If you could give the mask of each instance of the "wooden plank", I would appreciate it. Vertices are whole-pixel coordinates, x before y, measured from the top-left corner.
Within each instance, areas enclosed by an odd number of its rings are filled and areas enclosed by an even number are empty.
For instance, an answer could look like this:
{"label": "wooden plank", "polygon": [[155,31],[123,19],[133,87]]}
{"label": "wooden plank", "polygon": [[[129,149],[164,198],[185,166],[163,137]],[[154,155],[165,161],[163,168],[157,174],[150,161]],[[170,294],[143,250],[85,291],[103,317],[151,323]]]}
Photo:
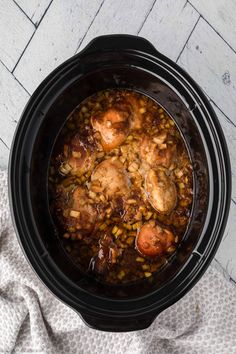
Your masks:
{"label": "wooden plank", "polygon": [[236,153],[235,155],[236,149],[236,127],[232,125],[232,124],[216,106],[212,103],[213,108],[219,120],[225,136],[229,152],[231,165],[232,177],[232,197],[236,203]]}
{"label": "wooden plank", "polygon": [[220,245],[218,252],[217,252],[215,257],[217,260],[219,262],[229,275],[231,277],[236,281],[236,256],[235,258],[236,250],[235,234],[236,224],[236,204],[233,202],[231,202],[229,217],[224,234],[223,239]]}
{"label": "wooden plank", "polygon": [[45,12],[49,5],[51,1],[52,0],[16,0],[17,3],[32,21],[37,26]]}
{"label": "wooden plank", "polygon": [[0,140],[0,169],[6,169],[8,165],[9,154],[9,150],[4,143]]}
{"label": "wooden plank", "polygon": [[35,30],[34,26],[13,1],[5,0],[1,0],[0,3],[0,53],[0,59],[7,67],[11,71],[12,71],[19,58],[22,53]]}
{"label": "wooden plank", "polygon": [[54,68],[74,54],[87,30],[100,5],[103,0],[95,0],[90,2],[88,7],[88,1],[84,0],[80,0],[76,1],[72,0],[62,1],[57,0],[53,1],[36,32],[30,43],[18,64],[14,73],[17,78],[31,94],[39,84]]}
{"label": "wooden plank", "polygon": [[209,0],[205,1],[201,0],[189,0],[192,4],[201,14],[219,33],[229,45],[233,47],[236,52],[236,0],[229,0],[225,1],[219,0]]}
{"label": "wooden plank", "polygon": [[100,10],[85,37],[78,51],[82,49],[92,39],[97,36],[107,34],[121,33],[134,34],[138,34],[140,29],[154,2],[154,0],[146,0],[142,2],[142,9],[140,9],[140,0],[105,0]]}
{"label": "wooden plank", "polygon": [[204,20],[200,19],[177,63],[184,68],[198,83],[206,92],[222,111],[236,123],[235,109],[236,107],[236,56],[234,52]]}
{"label": "wooden plank", "polygon": [[16,126],[16,124],[26,103],[29,98],[29,96],[26,92],[14,78],[10,72],[0,63],[0,117],[0,138],[10,147],[12,139]]}
{"label": "wooden plank", "polygon": [[186,0],[158,0],[155,4],[140,33],[141,36],[145,37],[152,42],[158,51],[175,61],[183,48],[191,32],[199,18],[199,15],[189,3],[186,3]]}

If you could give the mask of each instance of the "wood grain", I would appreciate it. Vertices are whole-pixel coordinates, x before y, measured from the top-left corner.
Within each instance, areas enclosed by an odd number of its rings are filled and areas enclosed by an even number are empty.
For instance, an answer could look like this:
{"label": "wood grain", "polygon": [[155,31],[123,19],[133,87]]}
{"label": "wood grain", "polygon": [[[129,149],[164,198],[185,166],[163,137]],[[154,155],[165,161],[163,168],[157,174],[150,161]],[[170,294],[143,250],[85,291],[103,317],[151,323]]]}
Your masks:
{"label": "wood grain", "polygon": [[32,21],[37,26],[45,12],[51,1],[52,0],[16,0],[17,3]]}
{"label": "wood grain", "polygon": [[236,256],[235,258],[236,252],[235,232],[236,228],[236,204],[232,201],[231,203],[229,217],[224,234],[223,238],[218,251],[215,257],[217,260],[219,262],[229,275],[231,277],[235,280],[236,280]]}
{"label": "wood grain", "polygon": [[190,0],[190,2],[201,14],[210,24],[223,38],[226,41],[233,47],[236,52],[236,0],[229,0],[225,1],[221,0]]}
{"label": "wood grain", "polygon": [[53,1],[35,34],[33,39],[30,43],[20,61],[14,73],[17,78],[27,90],[31,94],[39,84],[54,68],[74,54],[80,43],[98,9],[103,0],[92,0],[89,7],[87,0],[79,0],[75,2],[74,0],[60,1]]}
{"label": "wood grain", "polygon": [[10,147],[15,129],[16,128],[16,124],[19,119],[25,105],[29,97],[29,96],[26,92],[3,65],[0,62],[0,125],[0,136],[7,146]]}
{"label": "wood grain", "polygon": [[0,140],[0,167],[4,169],[6,169],[8,165],[9,154],[9,150],[4,143]]}
{"label": "wood grain", "polygon": [[145,37],[151,41],[158,51],[175,61],[186,42],[199,17],[199,15],[190,4],[185,1],[187,0],[158,0],[155,4],[143,27],[140,32],[140,36]]}
{"label": "wood grain", "polygon": [[142,2],[142,9],[140,9],[140,0],[105,0],[100,10],[85,37],[83,41],[78,49],[78,51],[82,49],[89,41],[95,37],[100,35],[117,33],[138,34],[139,31],[155,0],[146,0]]}
{"label": "wood grain", "polygon": [[226,115],[236,124],[235,108],[236,106],[236,56],[234,52],[202,18],[197,25],[179,59],[178,64],[184,68],[198,83],[206,92],[209,96]]}
{"label": "wood grain", "polygon": [[218,118],[224,133],[229,152],[231,165],[232,177],[232,197],[236,203],[236,150],[236,129],[232,124],[218,108],[212,103],[213,108]]}
{"label": "wood grain", "polygon": [[35,28],[33,24],[27,18],[13,1],[5,0],[1,0],[0,3],[0,59],[7,67],[11,71],[14,67],[20,57],[32,35],[34,32]]}

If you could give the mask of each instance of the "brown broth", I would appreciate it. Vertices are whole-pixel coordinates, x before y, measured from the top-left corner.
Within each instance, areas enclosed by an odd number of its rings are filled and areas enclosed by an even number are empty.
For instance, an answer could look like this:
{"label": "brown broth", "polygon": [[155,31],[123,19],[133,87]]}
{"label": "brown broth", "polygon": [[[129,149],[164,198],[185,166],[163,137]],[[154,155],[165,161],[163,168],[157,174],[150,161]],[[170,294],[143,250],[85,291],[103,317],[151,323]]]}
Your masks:
{"label": "brown broth", "polygon": [[[97,278],[110,283],[130,282],[145,277],[149,277],[168,261],[169,257],[175,253],[188,226],[193,198],[193,184],[192,165],[182,137],[172,118],[153,100],[141,94],[126,90],[106,90],[89,97],[79,105],[68,118],[58,138],[51,162],[49,177],[50,207],[59,235],[68,254],[83,271],[91,273]],[[140,235],[145,224],[161,232],[147,254],[140,252],[146,248]],[[167,181],[156,178],[158,188],[154,188],[148,177],[151,169],[155,176],[163,174]],[[165,186],[173,189],[175,193],[162,190]],[[150,255],[153,249],[157,254]],[[171,236],[167,241],[167,233]],[[169,207],[169,212],[164,210]]]}

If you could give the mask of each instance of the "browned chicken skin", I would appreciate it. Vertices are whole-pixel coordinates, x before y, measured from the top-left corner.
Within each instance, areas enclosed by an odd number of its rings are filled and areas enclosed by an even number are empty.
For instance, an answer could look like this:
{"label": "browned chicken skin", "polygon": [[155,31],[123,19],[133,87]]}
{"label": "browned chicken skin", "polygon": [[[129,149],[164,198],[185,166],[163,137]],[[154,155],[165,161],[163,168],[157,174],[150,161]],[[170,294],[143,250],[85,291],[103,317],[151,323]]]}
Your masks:
{"label": "browned chicken skin", "polygon": [[71,140],[70,143],[64,146],[64,150],[63,163],[61,167],[61,171],[64,175],[69,173],[72,175],[80,176],[93,168],[96,157],[96,153],[94,147],[86,142],[83,141],[77,133]]}
{"label": "browned chicken skin", "polygon": [[152,257],[162,256],[164,254],[168,253],[170,247],[175,244],[175,238],[172,232],[166,228],[164,228],[153,221],[150,221],[142,226],[137,236],[136,241],[136,245],[137,249],[142,255]]}
{"label": "browned chicken skin", "polygon": [[150,203],[156,211],[162,214],[168,214],[175,208],[177,201],[177,191],[174,183],[168,175],[164,169],[158,168],[160,169],[152,170],[152,169],[147,173],[145,183],[145,189],[147,193],[148,199]]}
{"label": "browned chicken skin", "polygon": [[82,230],[85,232],[91,232],[93,229],[96,222],[97,216],[97,212],[95,208],[89,203],[88,199],[88,194],[87,189],[81,186],[77,186],[74,190],[69,191],[60,186],[58,188],[58,195],[59,195],[58,199],[57,208],[62,209],[64,218],[64,224],[66,224],[68,228],[73,228],[78,231]]}
{"label": "browned chicken skin", "polygon": [[131,124],[132,129],[141,129],[142,125],[143,117],[142,113],[140,111],[140,106],[137,98],[131,95],[127,95],[126,97],[127,101],[131,104],[132,109],[132,113]]}
{"label": "browned chicken skin", "polygon": [[145,136],[140,146],[140,155],[143,161],[144,160],[151,167],[163,166],[164,167],[169,168],[171,165],[176,163],[176,145],[169,145],[165,142],[166,140],[167,135],[163,133],[151,140],[149,137]]}
{"label": "browned chicken skin", "polygon": [[106,197],[106,198],[110,200],[114,199],[119,196],[126,196],[129,192],[129,180],[125,170],[121,162],[115,160],[107,159],[100,163],[96,168],[93,173],[91,177],[91,190],[98,191],[102,192]]}
{"label": "browned chicken skin", "polygon": [[80,213],[78,219],[79,217],[79,223],[81,226],[81,228],[89,228],[89,225],[93,226],[95,222],[97,217],[97,213],[95,208],[90,204],[89,203],[88,199],[88,194],[86,189],[80,186],[79,186],[73,191],[72,196],[72,210],[78,211]]}
{"label": "browned chicken skin", "polygon": [[101,139],[101,143],[104,151],[109,151],[115,148],[123,143],[129,133],[130,129],[130,108],[127,104],[120,107],[117,104],[117,107],[111,108],[106,111],[102,113],[96,114],[91,117],[91,123],[94,130],[100,133]]}
{"label": "browned chicken skin", "polygon": [[104,151],[109,151],[113,149],[122,144],[125,140],[131,129],[141,129],[143,116],[140,110],[140,106],[137,98],[131,95],[128,95],[124,98],[120,99],[118,98],[114,103],[113,108],[109,108],[109,109],[102,113],[94,114],[91,118],[91,123],[94,130],[100,133],[101,139],[101,143],[103,147]]}

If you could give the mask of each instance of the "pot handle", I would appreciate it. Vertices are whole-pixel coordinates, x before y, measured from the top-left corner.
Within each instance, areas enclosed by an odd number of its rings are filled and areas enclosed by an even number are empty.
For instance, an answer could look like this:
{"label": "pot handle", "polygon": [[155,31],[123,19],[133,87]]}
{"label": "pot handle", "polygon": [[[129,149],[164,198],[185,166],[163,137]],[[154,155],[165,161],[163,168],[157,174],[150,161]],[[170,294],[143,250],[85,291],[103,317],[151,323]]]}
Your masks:
{"label": "pot handle", "polygon": [[152,55],[156,55],[159,53],[152,44],[147,40],[145,38],[133,35],[123,34],[114,34],[112,35],[105,35],[96,37],[91,41],[89,43],[83,50],[80,54],[88,54],[92,53],[96,51],[117,50],[135,50],[147,53]]}
{"label": "pot handle", "polygon": [[97,330],[113,332],[124,332],[142,330],[148,328],[152,323],[156,317],[158,315],[141,316],[143,317],[129,319],[125,318],[117,318],[107,317],[99,318],[89,315],[85,314],[81,314],[83,321],[90,327]]}

